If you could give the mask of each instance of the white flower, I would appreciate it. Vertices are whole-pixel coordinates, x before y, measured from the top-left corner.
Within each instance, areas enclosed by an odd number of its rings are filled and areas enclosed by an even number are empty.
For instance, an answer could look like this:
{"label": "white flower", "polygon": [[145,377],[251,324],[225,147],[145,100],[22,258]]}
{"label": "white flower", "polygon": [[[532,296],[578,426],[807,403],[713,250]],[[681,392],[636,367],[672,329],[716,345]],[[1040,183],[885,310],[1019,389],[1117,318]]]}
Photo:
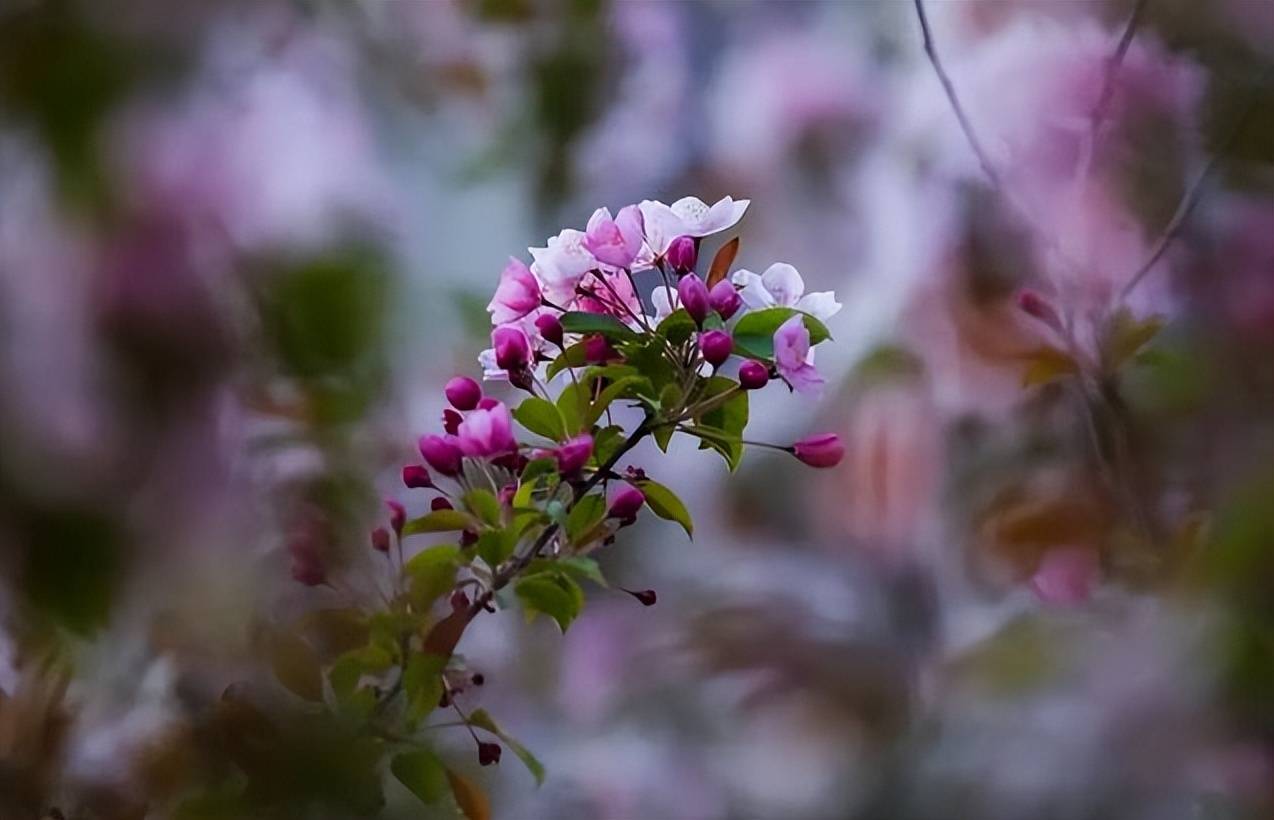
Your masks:
{"label": "white flower", "polygon": [[486,381],[508,381],[508,372],[497,366],[494,348],[489,348],[480,352],[477,358],[480,365],[483,369],[483,379]]}
{"label": "white flower", "polygon": [[679,306],[679,301],[675,289],[661,284],[656,287],[651,295],[651,303],[655,310],[655,320],[661,321],[673,313]]}
{"label": "white flower", "polygon": [[557,236],[549,238],[545,248],[529,248],[534,260],[531,269],[539,281],[545,294],[554,301],[560,303],[568,302],[574,298],[576,285],[587,272],[598,267],[598,262],[585,246],[586,235],[580,231],[572,229],[564,229]]}
{"label": "white flower", "polygon": [[656,255],[662,255],[676,236],[705,237],[728,229],[740,221],[751,201],[746,199],[736,201],[727,196],[710,206],[696,197],[686,197],[678,200],[670,206],[658,201],[646,200],[639,205],[644,221],[647,242]]}
{"label": "white flower", "polygon": [[804,294],[805,287],[802,277],[792,265],[785,263],[774,263],[761,276],[743,269],[732,274],[732,282],[741,287],[740,296],[747,307],[753,311],[778,306],[790,307],[808,314],[823,322],[841,310],[842,304],[836,301],[833,291]]}

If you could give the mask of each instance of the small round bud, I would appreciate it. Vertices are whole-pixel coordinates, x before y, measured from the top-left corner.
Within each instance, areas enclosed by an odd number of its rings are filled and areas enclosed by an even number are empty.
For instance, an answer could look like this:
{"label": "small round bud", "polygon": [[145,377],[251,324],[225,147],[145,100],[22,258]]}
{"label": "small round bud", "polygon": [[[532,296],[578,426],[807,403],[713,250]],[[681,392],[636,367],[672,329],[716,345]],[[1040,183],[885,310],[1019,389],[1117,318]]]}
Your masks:
{"label": "small round bud", "polygon": [[389,551],[391,542],[389,532],[383,527],[376,527],[371,534],[371,545],[373,549],[379,552],[386,553]]}
{"label": "small round bud", "polygon": [[626,520],[634,518],[646,501],[644,493],[638,488],[628,485],[619,490],[611,500],[608,512],[609,517]]}
{"label": "small round bud", "polygon": [[715,367],[725,362],[731,354],[733,349],[733,341],[729,333],[723,330],[710,330],[699,335],[699,347],[704,359]]}
{"label": "small round bud", "polygon": [[502,747],[498,744],[491,742],[479,742],[478,747],[478,755],[480,765],[485,766],[499,763],[502,752]]}
{"label": "small round bud", "polygon": [[390,520],[391,526],[396,533],[401,534],[402,529],[405,524],[406,518],[406,511],[402,504],[394,500],[386,500],[386,505],[390,513]]}
{"label": "small round bud", "polygon": [[431,511],[448,510],[454,509],[453,505],[448,499],[441,497],[437,497],[432,500],[430,505]]}
{"label": "small round bud", "polygon": [[745,390],[753,390],[762,388],[769,382],[769,374],[767,368],[759,362],[752,360],[747,360],[740,366],[738,375],[740,384]]}
{"label": "small round bud", "polygon": [[426,468],[421,465],[407,465],[402,468],[402,479],[406,488],[428,488],[433,486],[430,476]]}
{"label": "small round bud", "polygon": [[534,323],[542,338],[552,344],[559,346],[563,345],[564,332],[560,321],[556,315],[546,313],[536,318]]}
{"label": "small round bud", "polygon": [[477,409],[484,410],[490,410],[500,405],[500,401],[492,397],[484,397],[478,402]]}
{"label": "small round bud", "polygon": [[685,274],[694,270],[697,262],[697,249],[693,237],[682,235],[672,240],[665,255],[668,264],[679,274]]}
{"label": "small round bud", "polygon": [[588,362],[594,364],[600,364],[622,358],[620,354],[603,335],[598,334],[588,337],[585,341],[585,357]]}
{"label": "small round bud", "polygon": [[637,599],[643,606],[653,606],[657,601],[657,595],[655,591],[651,589],[636,591],[624,589],[623,591]]}
{"label": "small round bud", "polygon": [[485,678],[483,674],[479,673],[474,673],[471,678],[471,683],[475,686],[483,686],[485,682]]}
{"label": "small round bud", "polygon": [[448,381],[444,389],[444,394],[453,407],[461,411],[468,411],[474,409],[483,396],[481,387],[474,379],[462,376],[457,376]]}
{"label": "small round bud", "polygon": [[709,292],[709,306],[718,313],[723,320],[728,320],[738,311],[742,304],[742,300],[733,284],[727,280],[723,279],[712,286]]}

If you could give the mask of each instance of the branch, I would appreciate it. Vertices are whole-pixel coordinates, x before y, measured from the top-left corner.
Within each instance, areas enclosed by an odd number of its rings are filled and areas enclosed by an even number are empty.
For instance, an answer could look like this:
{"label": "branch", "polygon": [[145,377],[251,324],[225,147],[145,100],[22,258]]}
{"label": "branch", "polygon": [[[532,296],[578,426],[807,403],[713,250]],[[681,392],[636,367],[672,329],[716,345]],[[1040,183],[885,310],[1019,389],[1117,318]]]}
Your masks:
{"label": "branch", "polygon": [[1149,0],[1137,0],[1119,41],[1115,51],[1108,60],[1104,74],[1102,87],[1097,101],[1091,113],[1090,132],[1090,144],[1095,144],[1097,135],[1114,93],[1114,81],[1130,46]]}
{"label": "branch", "polygon": [[954,86],[937,53],[923,0],[914,0],[914,4],[922,31],[924,50],[942,86],[966,139],[977,158],[983,171],[995,188],[1003,193],[1000,176],[991,162],[969,120],[959,98]]}

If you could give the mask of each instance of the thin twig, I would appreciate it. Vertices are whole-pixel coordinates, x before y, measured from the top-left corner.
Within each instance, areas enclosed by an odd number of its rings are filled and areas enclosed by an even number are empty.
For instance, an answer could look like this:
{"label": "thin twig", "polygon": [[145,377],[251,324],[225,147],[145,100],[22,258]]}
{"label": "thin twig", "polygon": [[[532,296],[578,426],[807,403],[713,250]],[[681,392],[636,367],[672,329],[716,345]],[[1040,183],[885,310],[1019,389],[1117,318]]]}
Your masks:
{"label": "thin twig", "polygon": [[1214,171],[1220,160],[1229,150],[1243,131],[1257,106],[1258,97],[1254,94],[1245,107],[1234,127],[1210,157],[1195,179],[1185,191],[1173,215],[1165,227],[1148,258],[1134,273],[1120,293],[1120,301],[1124,301],[1161,259],[1175,238],[1179,235],[1198,200],[1206,183]]}
{"label": "thin twig", "polygon": [[1090,144],[1095,144],[1101,126],[1114,93],[1115,79],[1130,47],[1149,0],[1137,0],[1114,52],[1107,61],[1102,87],[1098,98],[1091,113],[1090,128]]}
{"label": "thin twig", "polygon": [[952,82],[943,65],[936,48],[923,0],[914,0],[914,4],[922,31],[924,50],[942,86],[965,137],[977,158],[985,174],[995,187],[1002,190],[1002,184],[999,174],[990,160],[969,120]]}

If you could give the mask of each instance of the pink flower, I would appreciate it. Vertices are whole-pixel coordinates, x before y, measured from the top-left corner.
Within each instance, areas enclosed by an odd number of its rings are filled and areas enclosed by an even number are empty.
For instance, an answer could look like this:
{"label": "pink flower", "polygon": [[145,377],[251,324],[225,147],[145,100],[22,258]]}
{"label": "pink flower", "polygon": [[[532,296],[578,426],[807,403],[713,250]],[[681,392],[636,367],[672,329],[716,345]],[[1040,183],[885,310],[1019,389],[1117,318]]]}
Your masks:
{"label": "pink flower", "polygon": [[531,358],[531,349],[529,340],[525,332],[521,328],[511,325],[504,325],[496,328],[492,333],[492,341],[496,365],[502,370],[507,371],[521,370],[529,365]]}
{"label": "pink flower", "polygon": [[609,210],[604,207],[594,212],[586,227],[585,247],[600,262],[618,268],[629,268],[640,252],[644,239],[643,220],[638,206],[630,205],[621,209],[617,217],[612,219]]}
{"label": "pink flower", "polygon": [[471,412],[460,426],[457,435],[458,445],[463,455],[471,457],[486,457],[508,453],[516,450],[517,444],[513,435],[512,418],[506,405],[498,404],[490,409],[478,409]]}
{"label": "pink flower", "polygon": [[673,240],[679,236],[704,237],[730,228],[741,219],[749,204],[749,200],[735,201],[728,195],[711,206],[694,197],[686,197],[676,201],[670,206],[658,201],[646,200],[639,205],[643,217],[647,241],[656,255],[664,255]]}
{"label": "pink flower", "polygon": [[474,409],[482,398],[482,390],[479,384],[471,378],[461,376],[457,376],[448,381],[444,389],[444,394],[453,407],[461,411],[468,411]]}
{"label": "pink flower", "polygon": [[576,304],[581,311],[611,315],[630,325],[634,316],[641,312],[641,305],[629,276],[621,271],[608,271],[587,277],[577,286],[590,295],[580,295]]}
{"label": "pink flower", "polygon": [[531,268],[536,275],[546,296],[557,304],[565,304],[574,298],[576,287],[585,274],[598,267],[598,261],[586,247],[586,235],[578,230],[566,229],[548,240],[546,247],[529,249],[535,260]]}
{"label": "pink flower", "polygon": [[568,476],[578,473],[586,464],[593,452],[594,444],[592,436],[586,433],[574,437],[562,444],[554,453],[561,473]]}
{"label": "pink flower", "polygon": [[1095,550],[1082,547],[1062,547],[1050,550],[1044,555],[1030,583],[1031,589],[1041,601],[1049,604],[1066,605],[1080,604],[1088,600],[1099,575],[1099,561]]}
{"label": "pink flower", "polygon": [[419,448],[422,456],[429,465],[440,474],[448,476],[455,476],[460,472],[463,454],[458,444],[456,437],[450,435],[444,436],[428,435],[422,437],[419,442]]}
{"label": "pink flower", "polygon": [[705,283],[695,274],[688,274],[680,279],[677,285],[677,291],[682,306],[697,324],[702,324],[709,311],[709,296]]}
{"label": "pink flower", "polygon": [[826,433],[807,437],[793,444],[793,453],[797,459],[810,466],[818,468],[828,468],[836,466],[843,458],[845,450],[842,440],[836,434]]}
{"label": "pink flower", "polygon": [[817,393],[825,383],[825,379],[818,372],[811,362],[810,334],[804,324],[803,316],[799,314],[791,317],[779,327],[774,336],[774,350],[775,362],[780,375],[788,381],[796,391],[804,393]]}
{"label": "pink flower", "polygon": [[541,306],[540,286],[529,267],[520,260],[511,257],[502,272],[499,284],[487,309],[492,315],[492,324],[501,325],[521,318]]}

